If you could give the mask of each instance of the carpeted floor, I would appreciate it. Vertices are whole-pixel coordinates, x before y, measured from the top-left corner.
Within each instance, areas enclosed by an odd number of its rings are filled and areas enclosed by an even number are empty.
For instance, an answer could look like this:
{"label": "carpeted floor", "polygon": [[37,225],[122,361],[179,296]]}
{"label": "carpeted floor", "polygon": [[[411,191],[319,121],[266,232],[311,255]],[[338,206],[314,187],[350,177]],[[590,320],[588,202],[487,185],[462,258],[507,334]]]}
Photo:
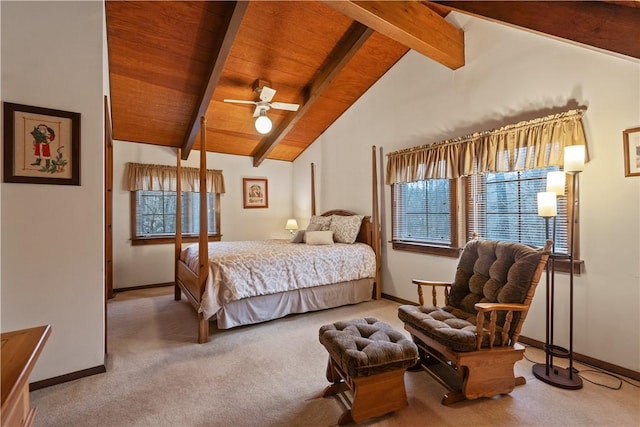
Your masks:
{"label": "carpeted floor", "polygon": [[[209,343],[200,345],[195,342],[197,332],[195,314],[186,301],[173,301],[173,287],[121,292],[108,305],[108,372],[32,392],[32,404],[38,408],[35,427],[111,426],[334,426],[343,410],[337,399],[318,397],[327,384],[325,376],[327,353],[318,340],[318,330],[321,325],[339,320],[360,317],[375,317],[403,330],[396,314],[398,303],[384,300],[293,316],[253,326],[218,331],[214,326]],[[445,389],[424,372],[407,372],[405,377],[409,406],[398,412],[364,423],[376,426],[640,426],[640,389],[625,382],[620,390],[613,390],[586,382],[582,390],[563,390],[540,382],[531,373],[532,361],[524,360],[516,365],[517,374],[527,377],[527,384],[516,388],[510,395],[457,403],[447,408],[439,403]],[[603,374],[588,372],[588,367],[576,364],[585,379],[616,387],[618,381]],[[525,357],[537,363],[544,360],[543,352],[528,347]]]}

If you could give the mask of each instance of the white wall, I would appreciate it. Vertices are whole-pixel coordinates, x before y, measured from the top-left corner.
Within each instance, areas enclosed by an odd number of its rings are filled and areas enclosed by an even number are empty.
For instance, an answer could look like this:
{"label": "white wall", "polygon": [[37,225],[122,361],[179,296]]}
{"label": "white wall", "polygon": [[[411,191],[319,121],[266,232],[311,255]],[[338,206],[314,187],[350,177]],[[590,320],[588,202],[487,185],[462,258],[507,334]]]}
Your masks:
{"label": "white wall", "polygon": [[35,381],[99,366],[104,364],[103,205],[103,131],[102,49],[103,7],[101,2],[17,2],[1,1],[1,11],[2,101],[63,110],[81,113],[81,186],[69,186],[2,183],[1,188],[2,207],[1,310],[1,328],[2,332],[48,324],[52,325],[52,333],[30,378]]}
{"label": "white wall", "polygon": [[[298,163],[316,162],[322,178],[322,209],[347,208],[367,213],[371,211],[370,180],[370,146],[375,143],[385,153],[497,127],[579,105],[588,108],[584,120],[590,159],[580,177],[581,195],[580,207],[581,253],[586,272],[575,279],[574,351],[630,369],[640,370],[640,262],[640,178],[624,178],[622,140],[622,130],[640,125],[640,62],[453,13],[449,19],[465,31],[466,66],[452,71],[412,51],[401,60],[315,142],[314,146],[295,161],[294,180],[304,180],[304,169]],[[383,187],[383,292],[408,300],[417,300],[411,278],[451,280],[458,260],[391,250],[390,242],[390,189]],[[556,302],[556,344],[567,346],[568,326],[567,274],[558,274]],[[546,290],[543,284],[538,290],[522,334],[541,341],[545,339],[544,303]],[[300,192],[295,192],[294,205],[299,205]]]}
{"label": "white wall", "polygon": [[[222,240],[255,240],[290,237],[289,232],[284,229],[287,219],[292,217],[292,163],[280,161],[266,160],[258,167],[253,167],[252,158],[248,157],[214,153],[207,153],[207,168],[223,170],[226,192],[220,199]],[[113,247],[114,289],[161,283],[172,282],[174,277],[174,244],[132,246],[130,239],[130,193],[124,189],[123,180],[126,162],[131,162],[176,165],[176,154],[173,148],[126,142],[114,141],[113,239]],[[243,209],[242,178],[268,178],[268,208]],[[182,161],[184,166],[198,167],[200,152],[194,150],[187,161]]]}

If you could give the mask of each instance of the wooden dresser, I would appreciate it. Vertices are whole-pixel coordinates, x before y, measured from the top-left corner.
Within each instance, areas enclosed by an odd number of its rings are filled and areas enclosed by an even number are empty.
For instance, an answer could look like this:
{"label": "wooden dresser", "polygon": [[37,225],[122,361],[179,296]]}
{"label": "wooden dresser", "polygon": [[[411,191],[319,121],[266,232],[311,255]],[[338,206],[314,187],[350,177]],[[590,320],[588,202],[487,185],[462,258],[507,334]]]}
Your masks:
{"label": "wooden dresser", "polygon": [[1,378],[1,420],[0,425],[4,427],[23,426],[31,426],[36,410],[30,407],[28,378],[50,334],[51,327],[47,325],[27,329],[9,332],[1,334],[0,362]]}

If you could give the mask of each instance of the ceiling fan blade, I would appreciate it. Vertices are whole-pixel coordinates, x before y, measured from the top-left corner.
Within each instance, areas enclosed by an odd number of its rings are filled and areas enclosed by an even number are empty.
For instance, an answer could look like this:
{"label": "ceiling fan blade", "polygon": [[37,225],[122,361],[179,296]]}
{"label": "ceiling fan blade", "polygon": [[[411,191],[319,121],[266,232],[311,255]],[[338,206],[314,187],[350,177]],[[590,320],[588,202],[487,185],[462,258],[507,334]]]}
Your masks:
{"label": "ceiling fan blade", "polygon": [[230,99],[225,99],[222,101],[230,103],[253,104],[254,105],[258,103],[257,102],[253,101],[240,100]]}
{"label": "ceiling fan blade", "polygon": [[292,111],[297,111],[299,108],[299,104],[286,103],[276,102],[272,102],[274,103],[270,103],[270,107],[276,109]]}
{"label": "ceiling fan blade", "polygon": [[273,98],[276,92],[277,91],[273,89],[266,86],[263,86],[260,91],[260,99],[263,101],[270,102]]}

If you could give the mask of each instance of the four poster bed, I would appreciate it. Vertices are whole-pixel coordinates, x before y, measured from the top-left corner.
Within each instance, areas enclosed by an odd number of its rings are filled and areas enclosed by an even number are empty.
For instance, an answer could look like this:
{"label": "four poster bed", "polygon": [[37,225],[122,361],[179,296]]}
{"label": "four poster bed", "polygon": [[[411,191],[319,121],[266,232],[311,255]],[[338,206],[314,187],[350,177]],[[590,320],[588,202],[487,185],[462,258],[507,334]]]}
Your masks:
{"label": "four poster bed", "polygon": [[[315,213],[314,164],[311,165],[312,221],[316,220],[326,225],[320,233],[328,233],[330,222],[351,224],[351,234],[355,236],[354,223],[357,230],[355,241],[345,241],[327,244],[294,243],[288,240],[221,242],[208,242],[207,209],[205,196],[200,198],[200,229],[199,244],[182,249],[182,240],[180,196],[177,198],[175,261],[175,300],[180,300],[183,293],[198,313],[198,342],[203,343],[209,340],[209,321],[215,319],[220,329],[257,323],[283,317],[289,314],[307,312],[357,303],[381,297],[380,262],[380,232],[377,187],[376,149],[374,145],[372,152],[373,211],[371,217],[344,210],[332,210],[319,215]],[[206,193],[206,151],[200,150],[200,193]],[[205,122],[203,117],[201,125],[201,146],[205,145]],[[177,161],[178,177],[181,169],[181,150],[178,148]],[[181,193],[179,178],[176,192]]]}

